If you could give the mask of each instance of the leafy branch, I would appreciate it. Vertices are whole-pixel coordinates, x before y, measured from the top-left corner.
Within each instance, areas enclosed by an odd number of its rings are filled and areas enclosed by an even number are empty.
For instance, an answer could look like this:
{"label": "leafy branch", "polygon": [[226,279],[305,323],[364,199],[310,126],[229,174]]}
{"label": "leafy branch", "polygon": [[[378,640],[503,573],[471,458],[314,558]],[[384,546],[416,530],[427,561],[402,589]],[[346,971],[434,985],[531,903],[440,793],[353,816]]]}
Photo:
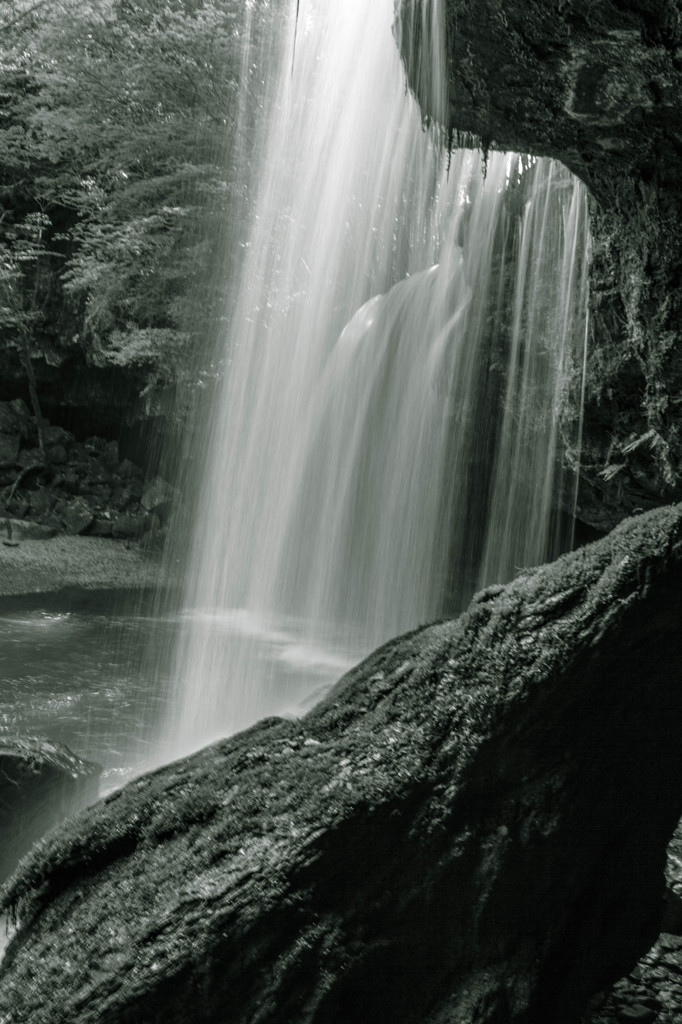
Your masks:
{"label": "leafy branch", "polygon": [[21,361],[26,374],[29,394],[37,429],[39,447],[44,459],[45,449],[42,425],[42,416],[32,358],[32,340],[35,327],[42,317],[38,270],[40,264],[48,255],[56,255],[48,251],[45,242],[46,233],[50,226],[50,219],[45,213],[37,212],[27,215],[21,223],[5,232],[5,239],[0,244],[0,326],[16,334]]}

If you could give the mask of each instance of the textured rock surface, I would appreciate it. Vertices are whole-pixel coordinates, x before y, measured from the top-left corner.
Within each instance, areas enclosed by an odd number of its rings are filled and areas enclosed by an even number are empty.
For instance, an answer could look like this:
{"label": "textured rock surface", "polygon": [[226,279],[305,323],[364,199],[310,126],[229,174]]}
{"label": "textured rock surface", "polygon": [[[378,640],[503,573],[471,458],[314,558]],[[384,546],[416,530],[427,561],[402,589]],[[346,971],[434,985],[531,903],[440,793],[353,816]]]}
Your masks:
{"label": "textured rock surface", "polygon": [[589,1018],[590,1024],[622,1024],[627,1021],[651,1022],[651,1024],[679,1024],[682,1013],[682,821],[678,826],[669,845],[666,868],[667,892],[661,934],[654,945],[626,976],[622,977],[609,992],[598,994],[594,999],[594,1012]]}
{"label": "textured rock surface", "polygon": [[663,932],[652,948],[640,961],[628,975],[619,980],[608,995],[596,1000],[597,1007],[590,1019],[590,1024],[637,1024],[679,1024],[682,1007],[682,936]]}
{"label": "textured rock surface", "polygon": [[[486,146],[557,157],[585,181],[594,196],[592,224],[594,240],[591,280],[591,339],[587,383],[581,512],[583,520],[604,530],[637,508],[644,509],[682,495],[682,425],[679,400],[682,384],[682,159],[682,2],[674,0],[445,0],[451,89],[450,127],[480,137]],[[404,29],[400,41],[409,75],[427,114],[430,100],[419,84],[416,56],[421,42],[419,31]],[[401,0],[405,26],[420,25],[411,15],[426,0]]]}
{"label": "textured rock surface", "polygon": [[425,627],[387,644],[340,681],[329,697],[299,722],[267,719],[250,730],[132,783],[40,841],[5,892],[5,904],[18,913],[20,927],[0,973],[0,1017],[5,1023],[240,1022],[244,1024],[370,1021],[380,1024],[558,1024],[575,1021],[589,994],[622,975],[650,947],[659,930],[666,847],[681,813],[679,724],[682,714],[682,507],[634,517],[602,541],[511,583],[481,592],[461,619]]}
{"label": "textured rock surface", "polygon": [[4,880],[16,867],[19,860],[42,833],[71,814],[97,799],[100,773],[99,766],[83,761],[62,745],[43,739],[0,735],[0,833],[2,840],[0,847],[0,880]]}

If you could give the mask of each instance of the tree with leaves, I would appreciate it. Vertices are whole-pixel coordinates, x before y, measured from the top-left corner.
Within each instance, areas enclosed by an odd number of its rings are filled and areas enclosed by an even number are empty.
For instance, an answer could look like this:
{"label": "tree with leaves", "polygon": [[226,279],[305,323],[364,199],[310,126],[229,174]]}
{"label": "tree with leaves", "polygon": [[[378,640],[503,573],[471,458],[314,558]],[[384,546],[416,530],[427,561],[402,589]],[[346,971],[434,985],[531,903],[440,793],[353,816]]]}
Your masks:
{"label": "tree with leaves", "polygon": [[[92,366],[134,367],[145,376],[145,400],[150,410],[162,389],[191,381],[196,351],[208,350],[225,314],[225,283],[231,273],[224,237],[238,185],[231,167],[240,88],[257,92],[260,70],[248,68],[247,83],[241,82],[240,47],[248,6],[265,16],[271,0],[140,0],[56,0],[0,0],[0,243],[7,300],[15,328],[2,332],[0,353],[17,343],[19,321],[27,328],[26,343],[34,356],[55,363],[76,355]],[[27,231],[39,224],[40,240],[29,253]]]}
{"label": "tree with leaves", "polygon": [[0,336],[13,340],[18,348],[22,365],[26,374],[28,390],[36,424],[39,447],[44,459],[45,449],[42,426],[43,422],[33,362],[32,340],[35,328],[43,316],[44,291],[41,270],[50,254],[46,249],[44,237],[50,219],[43,213],[31,213],[5,233],[5,237],[0,242]]}

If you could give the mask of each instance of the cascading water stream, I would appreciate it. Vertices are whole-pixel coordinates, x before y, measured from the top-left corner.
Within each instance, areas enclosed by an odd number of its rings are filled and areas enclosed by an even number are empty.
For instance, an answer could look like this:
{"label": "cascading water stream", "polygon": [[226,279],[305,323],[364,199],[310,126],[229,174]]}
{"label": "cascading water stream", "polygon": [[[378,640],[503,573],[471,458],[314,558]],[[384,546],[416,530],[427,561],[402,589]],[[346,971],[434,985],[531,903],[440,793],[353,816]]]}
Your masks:
{"label": "cascading water stream", "polygon": [[[273,14],[269,77],[249,163],[253,213],[238,286],[229,304],[225,378],[202,443],[208,455],[189,564],[185,617],[178,645],[166,751],[177,755],[286,707],[390,636],[463,605],[476,587],[557,553],[551,522],[563,485],[557,473],[560,410],[585,337],[587,215],[584,189],[559,164],[491,153],[485,175],[481,155],[468,150],[446,154],[435,130],[424,130],[392,36],[393,0],[300,0],[292,0],[285,31]],[[423,37],[435,49],[422,67],[443,66],[439,6],[426,3]],[[443,75],[423,85],[442,95]]]}

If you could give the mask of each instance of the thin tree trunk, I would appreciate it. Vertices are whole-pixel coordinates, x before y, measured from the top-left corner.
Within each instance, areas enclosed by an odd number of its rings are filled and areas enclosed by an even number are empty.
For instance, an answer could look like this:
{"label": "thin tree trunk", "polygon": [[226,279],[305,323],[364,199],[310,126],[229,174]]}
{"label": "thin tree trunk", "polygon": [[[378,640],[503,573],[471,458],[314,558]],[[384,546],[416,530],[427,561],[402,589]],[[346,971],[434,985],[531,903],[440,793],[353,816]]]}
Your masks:
{"label": "thin tree trunk", "polygon": [[38,396],[36,379],[31,359],[27,334],[25,331],[22,331],[22,361],[27,377],[29,393],[33,414],[35,419],[38,439],[38,445],[44,461],[45,459],[45,450],[42,413]]}

